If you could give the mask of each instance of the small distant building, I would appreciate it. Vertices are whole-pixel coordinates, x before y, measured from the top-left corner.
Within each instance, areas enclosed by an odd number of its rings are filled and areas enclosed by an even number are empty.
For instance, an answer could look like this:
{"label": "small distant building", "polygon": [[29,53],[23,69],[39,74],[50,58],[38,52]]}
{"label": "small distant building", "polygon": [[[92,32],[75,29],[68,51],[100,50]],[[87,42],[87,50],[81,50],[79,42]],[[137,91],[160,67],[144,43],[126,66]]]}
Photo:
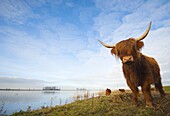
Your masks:
{"label": "small distant building", "polygon": [[43,90],[61,90],[58,88],[54,87],[56,86],[49,87],[51,86],[47,87],[44,87]]}
{"label": "small distant building", "polygon": [[86,91],[86,89],[84,88],[77,88],[77,91]]}

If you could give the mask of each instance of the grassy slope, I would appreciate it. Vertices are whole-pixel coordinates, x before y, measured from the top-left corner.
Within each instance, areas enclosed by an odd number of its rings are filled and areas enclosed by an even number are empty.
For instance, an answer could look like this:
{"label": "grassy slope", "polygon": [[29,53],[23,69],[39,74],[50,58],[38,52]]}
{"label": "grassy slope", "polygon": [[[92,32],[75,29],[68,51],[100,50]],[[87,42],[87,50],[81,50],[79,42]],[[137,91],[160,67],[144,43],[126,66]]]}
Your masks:
{"label": "grassy slope", "polygon": [[[85,100],[79,101],[69,104],[64,105],[62,106],[58,106],[50,108],[46,108],[29,112],[21,112],[13,114],[14,116],[18,116],[22,115],[27,116],[33,115],[33,116],[37,115],[37,116],[41,115],[60,116],[66,115],[67,116],[90,116],[94,115],[98,116],[101,115],[106,116],[104,115],[117,116],[129,116],[133,115],[140,116],[148,116],[152,115],[156,116],[156,115],[160,116],[161,115],[166,116],[168,113],[170,116],[170,95],[169,91],[165,98],[160,98],[159,94],[158,94],[154,92],[152,93],[154,100],[154,104],[158,107],[154,108],[146,108],[145,105],[144,101],[143,96],[141,93],[139,96],[139,100],[141,105],[138,107],[134,106],[131,99],[131,93],[128,92],[124,93],[117,93],[113,92],[110,96],[102,96]],[[168,90],[170,88],[169,86]]]}
{"label": "grassy slope", "polygon": [[170,92],[170,86],[165,86],[163,87],[166,92]]}

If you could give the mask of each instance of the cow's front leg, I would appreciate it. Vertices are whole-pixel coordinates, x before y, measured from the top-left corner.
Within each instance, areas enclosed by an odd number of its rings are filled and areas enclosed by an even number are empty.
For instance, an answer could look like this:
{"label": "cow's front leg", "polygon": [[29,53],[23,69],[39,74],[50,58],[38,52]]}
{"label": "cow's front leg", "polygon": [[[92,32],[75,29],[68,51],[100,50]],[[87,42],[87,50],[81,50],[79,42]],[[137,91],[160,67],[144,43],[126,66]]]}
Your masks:
{"label": "cow's front leg", "polygon": [[132,94],[132,98],[134,102],[137,107],[139,106],[138,98],[138,94],[139,92],[138,88],[134,86],[134,85],[129,82],[127,82],[128,86],[129,86],[133,93]]}
{"label": "cow's front leg", "polygon": [[138,94],[139,92],[137,87],[136,87],[132,89],[131,89],[133,93],[133,100],[137,107],[139,106],[138,98]]}
{"label": "cow's front leg", "polygon": [[153,106],[152,102],[152,98],[150,88],[150,84],[146,83],[142,85],[142,92],[143,92],[146,103],[146,107],[149,107],[147,106],[152,107]]}

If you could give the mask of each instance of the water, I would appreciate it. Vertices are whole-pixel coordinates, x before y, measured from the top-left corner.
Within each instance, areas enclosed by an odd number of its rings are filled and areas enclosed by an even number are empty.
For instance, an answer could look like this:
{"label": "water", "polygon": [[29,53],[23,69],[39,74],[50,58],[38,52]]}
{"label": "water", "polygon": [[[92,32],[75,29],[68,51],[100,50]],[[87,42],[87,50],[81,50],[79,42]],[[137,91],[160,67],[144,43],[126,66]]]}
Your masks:
{"label": "water", "polygon": [[[10,115],[9,114],[20,111],[25,111],[29,108],[27,107],[31,107],[31,110],[35,109],[39,109],[42,107],[49,107],[59,105],[67,104],[75,101],[78,99],[83,99],[84,94],[88,92],[86,91],[56,91],[51,92],[35,91],[0,91],[0,114],[3,114],[5,111],[5,115],[6,114]],[[97,96],[96,92],[92,91],[88,91],[89,95],[89,97],[96,96]],[[81,97],[76,97],[79,96]]]}

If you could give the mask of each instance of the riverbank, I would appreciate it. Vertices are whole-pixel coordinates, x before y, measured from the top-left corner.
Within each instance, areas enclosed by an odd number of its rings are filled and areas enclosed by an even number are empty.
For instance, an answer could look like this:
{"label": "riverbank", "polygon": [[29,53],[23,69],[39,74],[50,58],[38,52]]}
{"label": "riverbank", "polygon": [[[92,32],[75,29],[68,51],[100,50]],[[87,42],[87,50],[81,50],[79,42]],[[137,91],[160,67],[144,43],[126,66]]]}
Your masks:
{"label": "riverbank", "polygon": [[0,89],[0,91],[99,91],[101,90],[96,90],[90,89],[92,90],[84,90],[70,89],[48,89],[50,90],[46,89],[17,89],[11,88],[7,88],[5,89]]}
{"label": "riverbank", "polygon": [[111,92],[113,93],[109,96],[104,96],[102,95],[97,97],[93,97],[89,99],[81,100],[79,100],[73,103],[62,105],[64,106],[58,106],[54,107],[44,108],[37,110],[33,110],[32,112],[31,108],[26,111],[28,112],[23,112],[23,111],[16,113],[13,114],[13,116],[33,116],[38,115],[63,116],[63,115],[68,116],[93,115],[114,115],[118,116],[127,115],[148,116],[153,115],[170,115],[170,108],[169,110],[170,104],[170,87],[166,87],[165,89],[167,94],[164,98],[160,98],[160,95],[157,93],[153,91],[152,92],[153,97],[154,101],[153,101],[156,107],[154,108],[146,108],[145,105],[143,95],[141,92],[139,95],[140,106],[138,107],[136,107],[133,103],[131,99],[131,91],[125,92],[124,93],[118,92]]}

